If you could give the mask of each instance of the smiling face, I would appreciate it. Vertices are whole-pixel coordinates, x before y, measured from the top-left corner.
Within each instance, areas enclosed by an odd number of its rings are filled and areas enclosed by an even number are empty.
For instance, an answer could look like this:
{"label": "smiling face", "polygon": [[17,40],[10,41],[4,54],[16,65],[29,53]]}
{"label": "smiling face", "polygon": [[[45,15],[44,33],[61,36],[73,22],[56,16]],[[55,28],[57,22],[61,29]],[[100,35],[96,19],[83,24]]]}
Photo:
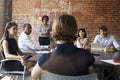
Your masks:
{"label": "smiling face", "polygon": [[86,32],[84,28],[80,28],[78,31],[78,37],[85,38],[86,38]]}
{"label": "smiling face", "polygon": [[42,23],[45,25],[47,25],[49,20],[49,17],[46,15],[45,14],[42,18]]}
{"label": "smiling face", "polygon": [[32,31],[32,27],[30,26],[26,26],[24,29],[25,33],[28,35],[30,35]]}
{"label": "smiling face", "polygon": [[79,32],[79,36],[82,37],[84,37],[85,33],[81,30]]}
{"label": "smiling face", "polygon": [[107,37],[107,32],[108,31],[100,30],[100,35],[102,35],[102,37]]}
{"label": "smiling face", "polygon": [[101,36],[103,37],[107,37],[107,27],[105,25],[101,25],[103,26],[99,27],[99,31]]}
{"label": "smiling face", "polygon": [[42,18],[44,19],[42,21],[45,26],[48,22],[46,18]]}

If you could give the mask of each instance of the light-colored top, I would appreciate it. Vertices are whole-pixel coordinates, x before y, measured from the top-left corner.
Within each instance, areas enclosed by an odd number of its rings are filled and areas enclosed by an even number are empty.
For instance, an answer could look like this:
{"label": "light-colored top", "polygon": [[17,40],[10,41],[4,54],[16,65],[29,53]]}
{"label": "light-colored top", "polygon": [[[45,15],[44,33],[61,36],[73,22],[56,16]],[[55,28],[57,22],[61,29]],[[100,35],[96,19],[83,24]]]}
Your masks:
{"label": "light-colored top", "polygon": [[20,49],[20,50],[26,52],[24,51],[29,52],[34,52],[42,49],[42,48],[39,44],[35,44],[30,38],[29,35],[25,34],[27,33],[22,32],[18,38],[18,45]]}
{"label": "light-colored top", "polygon": [[95,39],[94,39],[93,43],[98,43],[102,44],[103,47],[109,47],[113,46],[118,50],[120,50],[120,45],[117,41],[114,36],[110,35],[106,36],[108,37],[103,37],[100,35],[96,35]]}
{"label": "light-colored top", "polygon": [[49,33],[51,29],[50,25],[49,24],[46,26],[45,27],[42,23],[39,28],[39,36],[44,37],[49,37],[50,35],[49,34],[45,35],[42,33],[47,32]]}
{"label": "light-colored top", "polygon": [[[85,38],[82,40],[81,41],[79,37],[76,42],[76,47],[80,48],[84,48],[84,46],[85,42],[89,39]],[[85,48],[86,50],[88,47],[88,45],[86,45]]]}

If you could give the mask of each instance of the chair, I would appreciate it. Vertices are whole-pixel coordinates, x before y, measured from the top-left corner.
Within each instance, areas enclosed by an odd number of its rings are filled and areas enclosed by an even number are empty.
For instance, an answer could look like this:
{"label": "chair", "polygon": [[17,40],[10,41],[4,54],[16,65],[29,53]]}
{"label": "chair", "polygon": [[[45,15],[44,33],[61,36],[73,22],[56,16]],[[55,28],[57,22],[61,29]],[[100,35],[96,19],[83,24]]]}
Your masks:
{"label": "chair", "polygon": [[48,72],[44,70],[42,70],[41,75],[41,80],[97,80],[97,74],[95,73],[90,74],[81,76],[68,76],[60,75],[49,72]]}
{"label": "chair", "polygon": [[[18,59],[5,59],[5,54],[4,56],[3,52],[1,52],[2,60],[0,62],[1,63],[0,66],[0,73],[4,75],[9,74],[13,75],[17,75],[17,79],[15,80],[17,80],[19,75],[22,75],[22,80],[25,80],[26,67],[25,66],[23,71],[9,71],[5,70],[5,62],[10,61],[19,61],[20,63],[20,60]],[[14,65],[13,64],[13,66],[14,66]],[[6,67],[7,67],[7,66],[6,65]],[[19,67],[19,66],[18,65],[18,67]]]}

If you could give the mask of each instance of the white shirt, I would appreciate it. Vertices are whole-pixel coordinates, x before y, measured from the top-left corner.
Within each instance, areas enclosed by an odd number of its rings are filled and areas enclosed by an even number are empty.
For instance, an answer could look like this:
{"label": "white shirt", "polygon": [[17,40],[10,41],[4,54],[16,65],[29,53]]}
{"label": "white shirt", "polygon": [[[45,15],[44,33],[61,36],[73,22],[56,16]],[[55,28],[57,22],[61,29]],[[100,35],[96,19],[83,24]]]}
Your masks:
{"label": "white shirt", "polygon": [[[80,39],[80,42],[78,38],[76,42],[76,47],[78,48],[82,48],[84,47],[79,44],[81,43],[83,45],[85,42],[87,38],[85,38],[81,41]],[[84,48],[87,49],[87,46]]]}
{"label": "white shirt", "polygon": [[50,32],[51,28],[49,24],[45,27],[42,23],[39,27],[39,36],[44,37],[49,37],[51,35],[43,35],[44,32]]}
{"label": "white shirt", "polygon": [[[43,48],[38,44],[32,43],[34,42],[30,39],[29,35],[25,34],[27,33],[22,32],[18,38],[18,45],[20,49],[20,50],[26,52],[24,51],[29,52],[34,52],[39,50]],[[48,47],[47,46],[47,48],[48,48]],[[44,49],[45,49],[45,48],[44,47]]]}
{"label": "white shirt", "polygon": [[103,37],[100,35],[96,35],[95,39],[94,39],[93,43],[98,43],[102,44],[103,47],[108,47],[113,46],[118,50],[120,50],[120,46],[118,42],[117,41],[114,36],[110,35],[106,36],[108,37]]}

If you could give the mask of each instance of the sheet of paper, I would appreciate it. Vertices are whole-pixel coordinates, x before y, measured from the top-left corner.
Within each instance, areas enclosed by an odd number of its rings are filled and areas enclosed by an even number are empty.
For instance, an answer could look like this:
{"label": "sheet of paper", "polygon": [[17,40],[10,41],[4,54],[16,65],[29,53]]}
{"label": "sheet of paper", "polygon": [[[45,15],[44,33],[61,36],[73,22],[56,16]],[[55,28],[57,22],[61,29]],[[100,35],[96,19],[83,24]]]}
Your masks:
{"label": "sheet of paper", "polygon": [[36,51],[36,53],[50,53],[50,51]]}
{"label": "sheet of paper", "polygon": [[99,60],[103,62],[104,62],[115,65],[120,65],[120,63],[117,63],[112,60]]}
{"label": "sheet of paper", "polygon": [[10,80],[12,79],[8,76],[6,76],[1,79],[2,80]]}

